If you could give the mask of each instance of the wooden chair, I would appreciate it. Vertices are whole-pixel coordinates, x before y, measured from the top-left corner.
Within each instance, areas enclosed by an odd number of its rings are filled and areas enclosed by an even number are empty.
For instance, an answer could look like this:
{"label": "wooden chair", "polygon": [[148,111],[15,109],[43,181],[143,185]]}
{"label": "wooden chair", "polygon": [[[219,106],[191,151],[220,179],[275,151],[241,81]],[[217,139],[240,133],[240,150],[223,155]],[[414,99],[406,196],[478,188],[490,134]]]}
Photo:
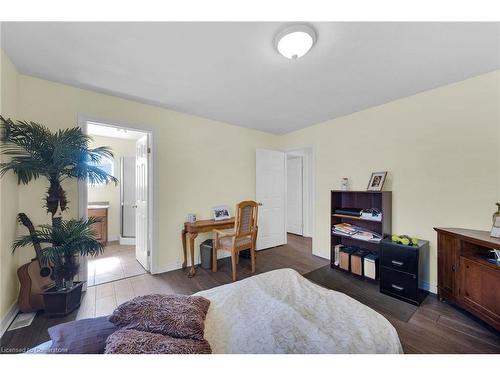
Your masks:
{"label": "wooden chair", "polygon": [[217,273],[217,251],[222,250],[231,252],[232,270],[232,279],[236,282],[236,268],[239,258],[239,252],[245,250],[250,250],[251,258],[251,272],[255,274],[256,260],[255,247],[258,229],[257,225],[258,203],[254,201],[243,201],[236,205],[235,216],[235,224],[234,229],[224,230],[214,230],[214,237],[212,271]]}

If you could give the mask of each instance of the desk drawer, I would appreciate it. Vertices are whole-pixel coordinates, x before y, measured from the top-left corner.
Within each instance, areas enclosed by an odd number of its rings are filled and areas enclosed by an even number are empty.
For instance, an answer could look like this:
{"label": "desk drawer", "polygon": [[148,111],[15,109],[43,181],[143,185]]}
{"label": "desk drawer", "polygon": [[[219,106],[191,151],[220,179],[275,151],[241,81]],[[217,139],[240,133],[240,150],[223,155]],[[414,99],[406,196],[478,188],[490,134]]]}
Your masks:
{"label": "desk drawer", "polygon": [[417,299],[418,291],[418,281],[416,275],[414,275],[394,270],[390,268],[385,267],[381,267],[380,276],[380,289],[385,292],[414,301],[418,300]]}
{"label": "desk drawer", "polygon": [[381,253],[380,257],[381,261],[381,266],[391,268],[395,270],[417,275],[418,273],[418,250],[407,246],[403,247],[399,245],[385,242],[381,242]]}

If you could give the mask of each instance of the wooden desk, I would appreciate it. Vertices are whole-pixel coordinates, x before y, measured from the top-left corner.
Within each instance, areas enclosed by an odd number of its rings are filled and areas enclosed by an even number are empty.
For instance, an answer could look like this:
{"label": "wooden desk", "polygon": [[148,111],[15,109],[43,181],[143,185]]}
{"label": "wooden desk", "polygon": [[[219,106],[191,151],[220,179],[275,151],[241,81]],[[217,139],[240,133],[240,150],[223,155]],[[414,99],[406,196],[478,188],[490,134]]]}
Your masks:
{"label": "wooden desk", "polygon": [[182,268],[185,269],[187,265],[187,258],[186,237],[189,237],[190,256],[191,262],[191,266],[187,277],[192,277],[195,275],[196,271],[194,264],[194,245],[195,239],[198,235],[198,233],[210,232],[214,229],[226,229],[233,228],[235,223],[235,217],[225,220],[215,221],[214,219],[206,220],[200,220],[193,223],[185,222],[184,227],[182,231],[182,236],[183,254],[184,258]]}

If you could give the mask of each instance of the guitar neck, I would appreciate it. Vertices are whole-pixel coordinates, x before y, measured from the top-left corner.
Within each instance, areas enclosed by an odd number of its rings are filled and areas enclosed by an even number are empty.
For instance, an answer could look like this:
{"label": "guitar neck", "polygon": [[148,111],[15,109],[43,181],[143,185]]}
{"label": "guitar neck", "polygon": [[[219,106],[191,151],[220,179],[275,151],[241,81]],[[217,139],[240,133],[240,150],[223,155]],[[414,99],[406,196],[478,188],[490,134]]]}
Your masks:
{"label": "guitar neck", "polygon": [[41,268],[41,259],[43,252],[42,248],[35,235],[36,232],[34,226],[31,221],[27,216],[27,215],[23,213],[19,213],[18,216],[19,222],[25,226],[28,230],[30,234],[33,244],[33,246],[35,250],[37,260]]}

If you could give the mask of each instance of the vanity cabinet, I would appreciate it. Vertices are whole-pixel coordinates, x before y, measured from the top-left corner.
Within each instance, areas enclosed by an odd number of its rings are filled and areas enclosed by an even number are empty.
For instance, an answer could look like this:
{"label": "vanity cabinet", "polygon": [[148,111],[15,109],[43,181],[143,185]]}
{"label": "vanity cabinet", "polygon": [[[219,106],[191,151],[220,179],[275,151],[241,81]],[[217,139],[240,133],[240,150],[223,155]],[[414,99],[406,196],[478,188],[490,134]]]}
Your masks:
{"label": "vanity cabinet", "polygon": [[96,237],[98,241],[106,245],[108,238],[108,208],[88,208],[88,217],[92,217],[99,218],[100,222],[93,224],[92,226],[96,233]]}

